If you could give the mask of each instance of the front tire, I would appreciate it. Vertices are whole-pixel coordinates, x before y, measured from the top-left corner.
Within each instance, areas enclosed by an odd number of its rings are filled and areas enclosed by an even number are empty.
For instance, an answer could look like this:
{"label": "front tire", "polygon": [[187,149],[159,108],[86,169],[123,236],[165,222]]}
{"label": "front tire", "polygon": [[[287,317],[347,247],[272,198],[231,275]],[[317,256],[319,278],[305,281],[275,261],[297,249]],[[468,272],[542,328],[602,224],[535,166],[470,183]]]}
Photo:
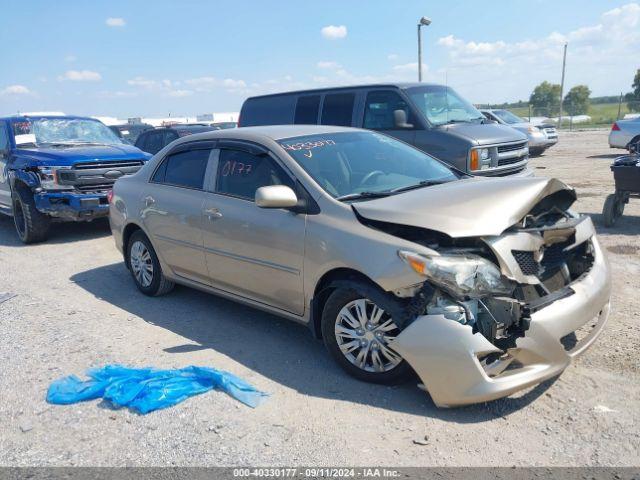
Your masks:
{"label": "front tire", "polygon": [[28,244],[44,241],[48,239],[51,221],[50,217],[38,211],[36,208],[34,199],[30,191],[23,187],[17,186],[12,195],[12,209],[15,228],[19,238],[23,243]]}
{"label": "front tire", "polygon": [[324,343],[331,356],[346,372],[357,379],[373,383],[392,385],[400,383],[408,378],[412,371],[410,367],[399,354],[389,347],[389,343],[399,334],[400,330],[388,312],[394,310],[382,293],[378,294],[373,288],[360,285],[354,282],[353,287],[340,287],[333,291],[328,298],[323,310],[321,324]]}
{"label": "front tire", "polygon": [[151,296],[159,296],[167,294],[174,288],[175,284],[164,276],[156,253],[148,238],[141,230],[134,232],[130,238],[127,247],[127,265],[132,275],[137,288],[146,295]]}

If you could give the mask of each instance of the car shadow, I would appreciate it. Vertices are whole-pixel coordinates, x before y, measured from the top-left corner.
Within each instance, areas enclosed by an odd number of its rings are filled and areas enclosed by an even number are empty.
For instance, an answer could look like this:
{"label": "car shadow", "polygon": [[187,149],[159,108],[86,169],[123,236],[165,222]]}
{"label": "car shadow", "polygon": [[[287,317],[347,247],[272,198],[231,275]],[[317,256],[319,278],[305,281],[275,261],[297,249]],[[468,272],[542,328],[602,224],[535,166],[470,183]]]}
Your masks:
{"label": "car shadow", "polygon": [[117,263],[82,272],[70,277],[75,283],[97,297],[143,319],[149,323],[168,330],[190,341],[165,348],[164,352],[177,355],[195,351],[210,349],[223,354],[277,383],[306,395],[360,403],[386,409],[460,423],[473,423],[487,421],[510,414],[525,407],[543,393],[554,381],[546,382],[520,396],[456,409],[439,409],[423,391],[416,387],[417,379],[398,386],[390,387],[360,382],[347,375],[331,360],[321,341],[314,338],[307,327],[226,299],[185,287],[178,287],[168,296],[151,298],[139,293],[124,265]]}
{"label": "car shadow", "polygon": [[601,154],[588,156],[585,158],[594,159],[614,159],[625,154],[626,153],[620,152],[622,153],[605,154]]}
{"label": "car shadow", "polygon": [[640,231],[640,216],[630,215],[625,213],[619,218],[617,220],[614,226],[610,227],[606,227],[604,224],[604,216],[600,213],[589,213],[589,215],[592,219],[597,230],[598,235],[606,236],[609,235],[614,235],[637,236]]}
{"label": "car shadow", "polygon": [[[78,241],[90,240],[111,235],[108,219],[104,218],[100,218],[90,222],[55,222],[51,224],[50,235],[48,239],[42,243],[55,244],[59,244]],[[0,214],[0,246],[20,247],[25,246],[19,239],[16,233],[13,218]]]}

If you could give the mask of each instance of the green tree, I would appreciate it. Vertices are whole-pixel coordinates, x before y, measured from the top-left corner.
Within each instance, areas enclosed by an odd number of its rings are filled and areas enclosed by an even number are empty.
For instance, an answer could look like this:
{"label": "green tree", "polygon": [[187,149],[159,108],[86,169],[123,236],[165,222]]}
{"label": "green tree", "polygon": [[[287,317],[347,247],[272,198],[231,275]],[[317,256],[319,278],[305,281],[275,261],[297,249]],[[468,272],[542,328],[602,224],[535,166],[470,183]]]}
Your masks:
{"label": "green tree", "polygon": [[553,116],[558,114],[559,110],[560,96],[560,92],[561,88],[559,84],[552,84],[546,81],[536,86],[530,97],[529,101],[533,109],[535,115]]}
{"label": "green tree", "polygon": [[569,115],[580,115],[587,114],[590,103],[591,90],[585,85],[576,85],[567,94],[564,99],[564,103],[563,104],[564,108]]}
{"label": "green tree", "polygon": [[628,109],[633,112],[640,112],[640,69],[638,69],[635,75],[634,80],[632,86],[633,91],[625,95],[625,99],[627,102]]}

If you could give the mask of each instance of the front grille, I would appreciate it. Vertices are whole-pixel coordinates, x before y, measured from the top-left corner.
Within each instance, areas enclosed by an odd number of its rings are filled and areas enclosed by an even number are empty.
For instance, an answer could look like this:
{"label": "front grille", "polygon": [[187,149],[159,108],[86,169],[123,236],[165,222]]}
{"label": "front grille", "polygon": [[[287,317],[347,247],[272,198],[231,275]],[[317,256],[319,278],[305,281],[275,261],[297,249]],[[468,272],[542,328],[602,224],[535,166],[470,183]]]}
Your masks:
{"label": "front grille", "polygon": [[510,152],[512,151],[519,150],[525,147],[526,146],[526,142],[522,142],[522,143],[503,145],[501,145],[497,147],[498,153]]}
{"label": "front grille", "polygon": [[534,252],[528,251],[512,250],[512,253],[520,269],[524,275],[538,275],[540,272],[540,264],[535,260],[534,256]]}
{"label": "front grille", "polygon": [[76,163],[73,168],[76,170],[99,169],[117,169],[131,167],[141,167],[145,163],[141,160],[121,160],[123,161],[103,162],[90,162]]}
{"label": "front grille", "polygon": [[564,249],[568,244],[568,242],[551,245],[544,250],[544,254],[541,263],[542,267],[546,270],[551,270],[562,266],[566,262],[567,258],[567,252],[564,251]]}
{"label": "front grille", "polygon": [[504,166],[513,164],[518,163],[523,161],[524,157],[512,157],[514,158],[500,159],[498,161],[498,166]]}
{"label": "front grille", "polygon": [[111,189],[116,179],[120,176],[130,175],[138,171],[144,164],[144,160],[126,160],[104,161],[84,162],[76,163],[72,168],[58,171],[58,180],[61,185],[69,185],[81,192],[105,192]]}

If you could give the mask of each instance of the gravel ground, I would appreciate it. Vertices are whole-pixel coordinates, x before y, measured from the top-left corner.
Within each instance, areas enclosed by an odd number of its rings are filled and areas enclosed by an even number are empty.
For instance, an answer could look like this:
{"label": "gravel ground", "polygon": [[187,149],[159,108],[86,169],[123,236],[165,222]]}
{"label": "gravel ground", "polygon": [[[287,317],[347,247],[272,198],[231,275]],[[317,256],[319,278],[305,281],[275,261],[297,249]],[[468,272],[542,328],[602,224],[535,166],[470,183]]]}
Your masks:
{"label": "gravel ground", "polygon": [[[609,150],[605,131],[561,133],[559,145],[531,163],[539,176],[555,176],[573,185],[580,194],[576,209],[593,216],[614,269],[613,313],[603,335],[589,351],[557,379],[514,397],[459,409],[439,409],[413,384],[392,388],[361,383],[343,374],[330,360],[321,343],[313,339],[306,328],[216,297],[181,287],[165,298],[147,298],[137,292],[114,246],[106,223],[60,225],[49,243],[31,246],[18,244],[10,218],[0,218],[0,291],[18,294],[0,305],[0,465],[108,465],[112,466],[183,465],[286,465],[509,466],[513,465],[560,466],[639,466],[640,424],[640,372],[638,359],[640,307],[640,261],[637,235],[640,231],[640,201],[632,201],[616,228],[604,229],[600,215],[605,196],[614,190],[609,165],[617,152]],[[58,377],[113,362],[139,366],[174,368],[191,364],[212,366],[234,372],[273,396],[254,411],[218,391],[194,397],[173,408],[141,416],[95,401],[69,406],[49,406],[44,399],[48,384]]]}

